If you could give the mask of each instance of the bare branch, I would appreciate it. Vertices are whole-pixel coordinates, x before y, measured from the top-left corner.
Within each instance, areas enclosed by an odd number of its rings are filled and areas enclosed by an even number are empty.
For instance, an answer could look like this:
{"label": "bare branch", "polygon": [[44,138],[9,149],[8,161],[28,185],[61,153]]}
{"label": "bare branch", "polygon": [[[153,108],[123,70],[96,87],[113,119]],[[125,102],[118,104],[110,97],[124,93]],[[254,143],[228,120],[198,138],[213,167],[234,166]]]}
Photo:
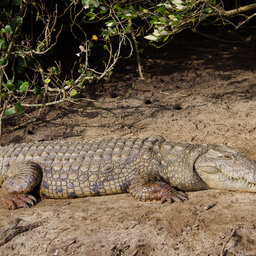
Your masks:
{"label": "bare branch", "polygon": [[243,6],[236,9],[231,10],[227,11],[221,11],[222,15],[228,17],[234,16],[240,13],[246,12],[250,10],[256,9],[256,4],[252,4],[244,6]]}
{"label": "bare branch", "polygon": [[248,17],[247,16],[245,20],[238,25],[237,24],[236,29],[238,29],[250,20],[255,17],[256,17],[256,13],[252,14],[252,15]]}
{"label": "bare branch", "polygon": [[62,103],[62,102],[69,101],[69,99],[67,98],[62,98],[62,99],[55,101],[42,104],[44,103],[32,104],[21,103],[22,106],[25,107],[41,107],[50,106]]}

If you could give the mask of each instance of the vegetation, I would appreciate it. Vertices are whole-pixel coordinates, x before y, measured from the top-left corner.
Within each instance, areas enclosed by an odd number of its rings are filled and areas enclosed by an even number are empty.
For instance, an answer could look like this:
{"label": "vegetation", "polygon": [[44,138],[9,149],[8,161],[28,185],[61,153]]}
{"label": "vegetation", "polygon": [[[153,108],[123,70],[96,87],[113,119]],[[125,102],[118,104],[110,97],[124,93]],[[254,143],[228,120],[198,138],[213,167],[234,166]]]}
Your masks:
{"label": "vegetation", "polygon": [[[116,64],[121,57],[122,48],[128,49],[128,58],[135,53],[137,60],[140,78],[143,79],[143,74],[140,63],[140,49],[139,44],[150,44],[156,47],[160,47],[170,41],[174,35],[185,29],[190,29],[197,32],[199,24],[212,25],[232,25],[234,29],[238,29],[256,16],[256,4],[251,1],[243,1],[244,6],[239,6],[240,1],[234,1],[234,6],[226,6],[223,2],[214,0],[159,0],[136,1],[126,0],[120,1],[114,0],[110,1],[86,0],[41,1],[25,0],[1,0],[0,5],[1,14],[0,19],[0,136],[2,132],[2,121],[7,118],[14,118],[19,126],[35,120],[47,106],[58,104],[73,100],[77,93],[93,81],[110,76]],[[74,55],[70,64],[70,72],[65,73],[62,69],[62,63],[57,61],[64,56],[56,56],[55,49],[61,47],[66,48],[60,53],[65,55],[65,51],[70,50]],[[95,62],[100,50],[103,60],[99,63]],[[69,36],[74,38],[76,45],[69,45]]]}

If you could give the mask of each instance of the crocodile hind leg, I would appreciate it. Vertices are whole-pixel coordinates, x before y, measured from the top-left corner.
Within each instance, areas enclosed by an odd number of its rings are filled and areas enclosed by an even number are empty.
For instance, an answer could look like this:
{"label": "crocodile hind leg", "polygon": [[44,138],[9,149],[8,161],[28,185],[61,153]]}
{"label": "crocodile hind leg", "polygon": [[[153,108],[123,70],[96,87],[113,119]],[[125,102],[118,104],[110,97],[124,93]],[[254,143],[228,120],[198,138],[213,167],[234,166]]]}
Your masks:
{"label": "crocodile hind leg", "polygon": [[41,181],[42,176],[42,172],[40,166],[34,162],[28,161],[22,162],[12,163],[9,168],[7,178],[4,182],[2,186],[3,188],[2,199],[6,207],[10,209],[14,209],[24,207],[28,207],[34,205],[36,201],[35,197],[29,194]]}
{"label": "crocodile hind leg", "polygon": [[188,199],[187,195],[182,191],[179,191],[171,187],[170,185],[163,181],[158,177],[154,175],[148,174],[144,175],[142,175],[132,181],[130,187],[129,186],[130,194],[134,197],[142,201],[146,201],[159,200],[163,203],[167,201],[170,203],[175,202],[182,202]]}

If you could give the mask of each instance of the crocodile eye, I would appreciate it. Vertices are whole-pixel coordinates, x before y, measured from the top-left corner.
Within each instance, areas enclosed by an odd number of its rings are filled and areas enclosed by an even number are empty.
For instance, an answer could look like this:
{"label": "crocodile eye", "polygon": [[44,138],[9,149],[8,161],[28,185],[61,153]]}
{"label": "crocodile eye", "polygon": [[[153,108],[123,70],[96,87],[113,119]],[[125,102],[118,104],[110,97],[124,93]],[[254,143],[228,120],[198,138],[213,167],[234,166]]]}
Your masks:
{"label": "crocodile eye", "polygon": [[220,159],[227,160],[231,160],[232,158],[232,156],[231,156],[227,154],[228,155],[222,154],[220,155],[218,155],[217,158]]}

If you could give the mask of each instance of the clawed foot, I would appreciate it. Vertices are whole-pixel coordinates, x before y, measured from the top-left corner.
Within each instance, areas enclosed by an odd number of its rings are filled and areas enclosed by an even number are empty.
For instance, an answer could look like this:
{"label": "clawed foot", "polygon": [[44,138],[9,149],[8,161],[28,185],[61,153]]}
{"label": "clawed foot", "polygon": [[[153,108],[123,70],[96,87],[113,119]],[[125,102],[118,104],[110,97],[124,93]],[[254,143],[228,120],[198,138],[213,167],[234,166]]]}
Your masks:
{"label": "clawed foot", "polygon": [[188,200],[188,196],[182,191],[178,191],[171,187],[166,187],[168,188],[163,188],[159,194],[158,193],[157,200],[161,200],[161,203],[170,202],[168,203],[178,202],[182,202]]}
{"label": "clawed foot", "polygon": [[5,193],[2,195],[2,199],[6,208],[9,209],[14,210],[14,209],[26,207],[27,208],[34,205],[36,203],[36,199],[34,196],[27,194],[22,193],[20,194],[13,194]]}

